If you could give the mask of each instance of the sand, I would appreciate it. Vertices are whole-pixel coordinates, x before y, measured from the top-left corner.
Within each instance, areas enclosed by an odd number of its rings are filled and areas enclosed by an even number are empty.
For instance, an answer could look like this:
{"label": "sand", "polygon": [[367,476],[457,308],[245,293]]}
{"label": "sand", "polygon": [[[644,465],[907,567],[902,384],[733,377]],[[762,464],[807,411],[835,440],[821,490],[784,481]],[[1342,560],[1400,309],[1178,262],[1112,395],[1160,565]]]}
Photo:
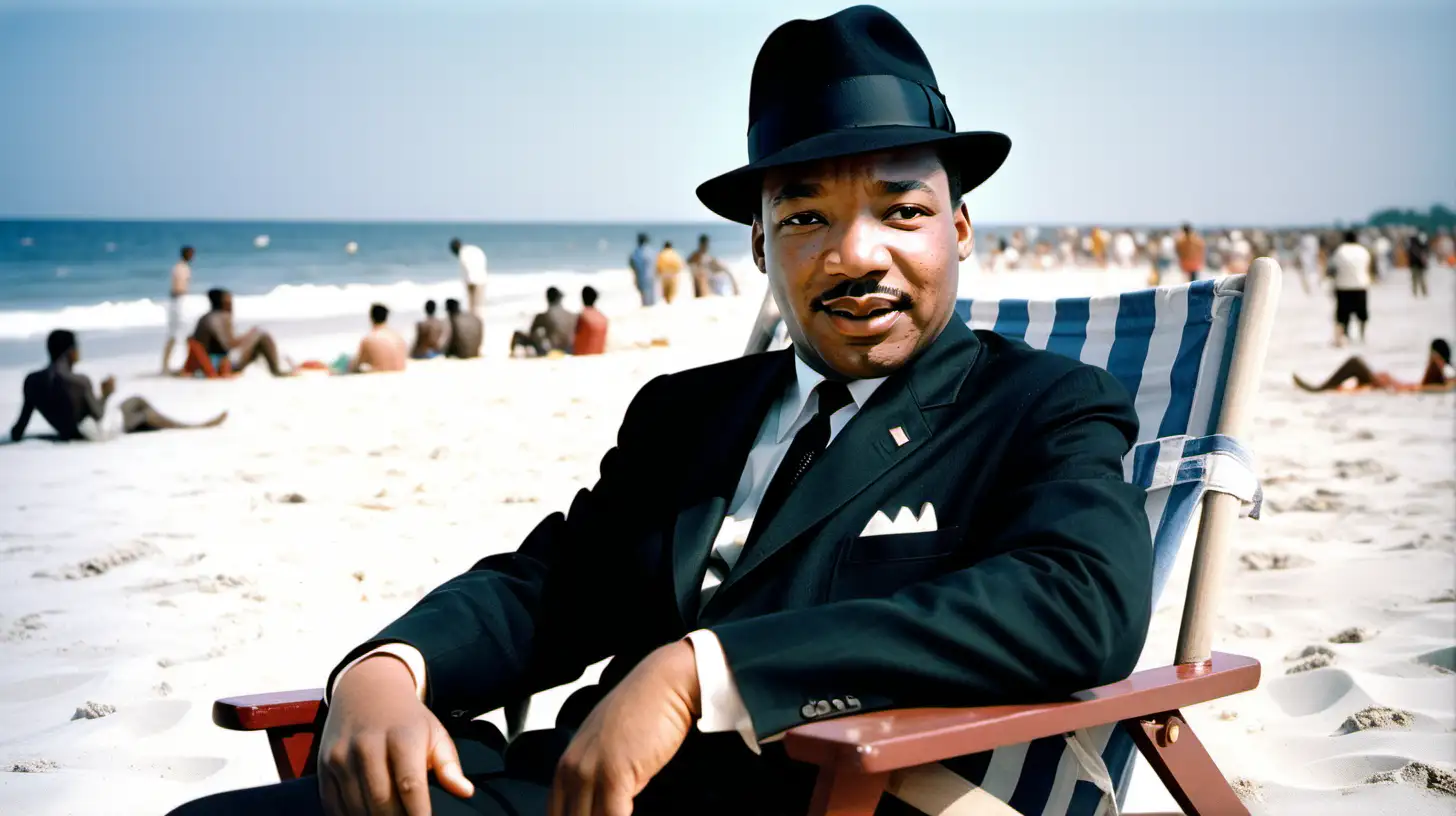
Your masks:
{"label": "sand", "polygon": [[[740,354],[763,284],[748,276],[743,298],[694,301],[646,313],[633,309],[624,276],[597,282],[613,322],[610,354],[595,358],[508,361],[500,352],[523,315],[491,313],[485,360],[424,362],[399,375],[273,380],[257,371],[233,382],[178,381],[144,376],[152,360],[108,358],[91,347],[83,371],[119,374],[119,397],[139,393],[182,420],[231,411],[224,427],[63,446],[39,441],[0,447],[0,813],[156,813],[201,794],[271,781],[274,771],[263,735],[226,732],[210,724],[209,705],[219,696],[319,686],[346,649],[373,634],[428,590],[486,554],[512,549],[545,513],[564,508],[577,488],[590,484],[632,393],[653,376]],[[1456,603],[1456,553],[1451,395],[1309,395],[1290,385],[1290,373],[1321,378],[1348,353],[1329,348],[1328,301],[1289,282],[1250,443],[1257,453],[1268,499],[1263,520],[1240,522],[1215,648],[1260,658],[1265,676],[1257,691],[1189,709],[1189,721],[1256,813],[1450,813],[1456,752]],[[1431,335],[1451,333],[1452,274],[1436,270],[1431,301],[1412,301],[1402,273],[1372,293],[1373,332],[1362,352],[1375,367],[1414,377]],[[1131,276],[1070,274],[968,279],[979,293],[1086,292],[1135,285]],[[1174,583],[1156,617],[1143,664],[1166,663],[1173,653],[1182,587]],[[290,355],[328,359],[357,340],[357,332],[280,330]],[[1156,777],[1143,766],[1132,783],[1130,809],[1173,809]],[[0,415],[13,417],[21,372],[0,372]],[[563,691],[539,695],[529,725],[547,726]]]}

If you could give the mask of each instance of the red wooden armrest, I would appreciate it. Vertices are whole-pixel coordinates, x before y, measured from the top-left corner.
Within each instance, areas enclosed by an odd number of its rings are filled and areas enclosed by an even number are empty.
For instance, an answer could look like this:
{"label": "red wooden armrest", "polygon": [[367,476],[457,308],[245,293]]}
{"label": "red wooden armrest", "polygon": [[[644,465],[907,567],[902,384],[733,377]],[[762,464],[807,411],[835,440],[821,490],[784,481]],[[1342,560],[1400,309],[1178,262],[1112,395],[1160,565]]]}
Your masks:
{"label": "red wooden armrest", "polygon": [[212,718],[215,724],[228,730],[251,731],[312,725],[323,699],[323,688],[249,695],[220,699],[214,702]]}
{"label": "red wooden armrest", "polygon": [[1255,659],[1215,651],[1207,664],[1162,667],[1136,673],[1122,681],[1080,692],[1074,701],[1029,705],[1009,705],[959,709],[904,709],[864,714],[800,726],[787,732],[784,739],[786,751],[793,758],[827,767],[835,766],[861,774],[878,774],[1100,725],[1149,716],[1253,689],[1259,684],[1260,666]]}

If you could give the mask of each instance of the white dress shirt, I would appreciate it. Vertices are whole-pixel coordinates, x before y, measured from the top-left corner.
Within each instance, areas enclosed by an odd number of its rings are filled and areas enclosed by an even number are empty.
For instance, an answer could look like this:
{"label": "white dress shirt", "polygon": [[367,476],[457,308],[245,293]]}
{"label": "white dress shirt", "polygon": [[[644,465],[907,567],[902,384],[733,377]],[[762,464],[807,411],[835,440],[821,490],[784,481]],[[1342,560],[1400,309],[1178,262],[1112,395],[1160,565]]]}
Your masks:
{"label": "white dress shirt", "polygon": [[[737,562],[767,488],[798,431],[814,417],[818,407],[817,385],[827,379],[795,355],[795,378],[783,396],[768,411],[750,451],[725,518],[710,552],[710,567],[704,578],[700,603],[704,605],[726,578],[723,567],[730,571]],[[751,750],[759,752],[759,746],[750,716],[738,690],[717,637],[708,629],[699,629],[686,636],[693,646],[700,689],[701,712],[697,728],[706,733],[737,731]],[[886,378],[855,380],[846,384],[853,400],[830,417],[829,445],[866,403]],[[404,643],[385,644],[355,659],[338,674],[334,684],[357,663],[376,654],[388,654],[402,660],[412,673],[420,699],[424,700],[424,659],[418,650]]]}
{"label": "white dress shirt", "polygon": [[484,285],[487,272],[487,257],[480,247],[464,243],[459,249],[458,258],[464,284]]}

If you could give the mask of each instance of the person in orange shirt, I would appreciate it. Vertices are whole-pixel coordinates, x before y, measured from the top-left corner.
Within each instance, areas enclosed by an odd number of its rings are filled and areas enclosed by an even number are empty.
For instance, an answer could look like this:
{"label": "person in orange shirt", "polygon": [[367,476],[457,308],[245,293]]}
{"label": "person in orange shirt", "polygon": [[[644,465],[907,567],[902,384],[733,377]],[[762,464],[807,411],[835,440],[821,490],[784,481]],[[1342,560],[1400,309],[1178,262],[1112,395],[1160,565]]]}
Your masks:
{"label": "person in orange shirt", "polygon": [[1190,281],[1198,280],[1202,273],[1206,262],[1206,245],[1204,239],[1196,232],[1189,223],[1183,223],[1182,228],[1182,233],[1176,242],[1176,253],[1179,261],[1180,267]]}
{"label": "person in orange shirt", "polygon": [[582,289],[581,297],[583,308],[577,320],[574,336],[573,348],[576,355],[602,354],[605,350],[605,341],[607,332],[608,320],[595,306],[599,294],[592,286],[587,286]]}
{"label": "person in orange shirt", "polygon": [[656,269],[662,285],[663,295],[666,302],[672,303],[676,296],[679,278],[685,264],[683,258],[672,246],[671,241],[665,241],[663,247],[656,260]]}

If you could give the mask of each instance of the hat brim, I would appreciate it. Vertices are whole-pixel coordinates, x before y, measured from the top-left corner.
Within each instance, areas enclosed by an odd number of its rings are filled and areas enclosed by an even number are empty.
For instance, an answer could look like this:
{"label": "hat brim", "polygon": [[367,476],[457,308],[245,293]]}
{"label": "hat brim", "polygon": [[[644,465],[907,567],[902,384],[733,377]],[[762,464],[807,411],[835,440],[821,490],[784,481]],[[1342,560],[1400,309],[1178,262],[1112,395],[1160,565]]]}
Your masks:
{"label": "hat brim", "polygon": [[1007,135],[989,131],[951,133],[924,127],[895,125],[846,129],[822,134],[798,142],[758,162],[744,166],[704,182],[696,190],[699,200],[717,215],[742,224],[751,224],[761,205],[762,178],[765,171],[791,165],[906,147],[933,146],[956,167],[960,175],[963,192],[968,192],[987,180],[1004,163],[1012,143]]}

